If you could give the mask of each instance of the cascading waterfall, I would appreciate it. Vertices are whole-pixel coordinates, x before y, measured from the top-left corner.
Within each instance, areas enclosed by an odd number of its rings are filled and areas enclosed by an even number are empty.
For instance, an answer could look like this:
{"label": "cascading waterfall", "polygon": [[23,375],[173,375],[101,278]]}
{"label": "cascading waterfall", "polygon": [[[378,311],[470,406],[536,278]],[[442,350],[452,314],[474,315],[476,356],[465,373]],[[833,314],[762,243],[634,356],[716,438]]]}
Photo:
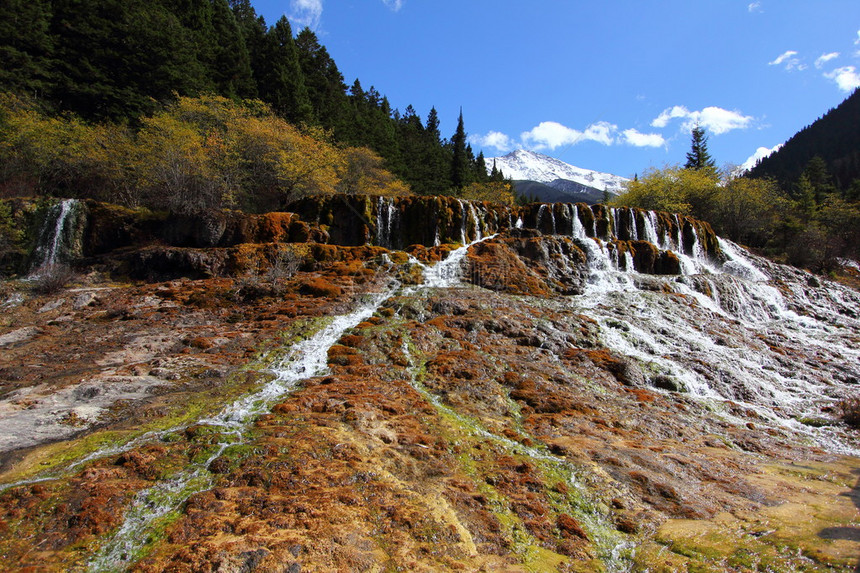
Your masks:
{"label": "cascading waterfall", "polygon": [[467,237],[467,226],[466,207],[463,201],[458,199],[457,201],[460,207],[461,225],[460,231],[461,237],[460,243],[465,246],[468,242]]}
{"label": "cascading waterfall", "polygon": [[635,211],[629,210],[628,212],[628,216],[630,223],[630,234],[631,240],[635,241],[639,240],[637,224],[636,215]]}
{"label": "cascading waterfall", "polygon": [[[611,208],[602,211],[608,236],[598,238],[597,216],[592,216],[593,238],[587,233],[577,204],[555,206],[540,205],[535,226],[558,232],[555,209],[570,220],[570,236],[586,253],[589,277],[585,293],[563,298],[562,309],[587,315],[596,322],[601,345],[635,363],[642,371],[644,383],[666,391],[681,391],[710,405],[714,416],[732,420],[740,408],[756,413],[758,423],[807,435],[832,451],[858,455],[829,428],[804,425],[800,420],[821,411],[820,406],[842,398],[847,385],[860,380],[860,351],[856,343],[860,325],[860,296],[854,291],[754,257],[730,241],[716,239],[725,261],[709,261],[704,248],[711,237],[700,236],[697,227],[675,214],[670,225],[656,213]],[[365,299],[354,312],[334,318],[314,335],[292,347],[286,357],[273,367],[277,377],[254,394],[235,401],[216,415],[197,422],[219,428],[222,438],[207,459],[137,495],[120,529],[89,563],[91,571],[123,570],[132,564],[157,526],[192,495],[213,487],[214,480],[207,466],[229,446],[244,443],[249,425],[306,379],[325,373],[329,348],[350,328],[367,318],[401,287],[392,284]],[[461,286],[463,263],[469,248],[493,230],[492,222],[483,221],[473,204],[460,201],[460,235],[463,246],[450,252],[446,259],[430,267],[411,259],[425,270],[423,283],[407,291]],[[644,240],[679,257],[682,276],[647,276],[634,272],[634,256],[618,239],[622,236],[631,241]],[[397,242],[399,210],[391,199],[377,199],[376,243],[389,248]],[[45,243],[43,266],[59,260],[63,235],[75,204],[58,203],[56,217],[42,229],[54,230]],[[479,428],[475,434],[561,467],[566,461]],[[838,366],[829,370],[803,368],[804,358]],[[453,416],[457,413],[427,392],[434,406]],[[508,214],[507,225],[522,228],[523,221]],[[434,244],[441,242],[437,225]],[[685,246],[684,224],[689,228]]]}
{"label": "cascading waterfall", "polygon": [[34,253],[34,259],[32,267],[32,275],[36,276],[49,267],[66,261],[79,208],[79,201],[72,199],[65,199],[50,208],[39,232],[39,238]]}
{"label": "cascading waterfall", "polygon": [[379,197],[377,201],[377,245],[389,248],[393,247],[392,232],[392,225],[397,216],[397,209],[392,198],[386,197]]}
{"label": "cascading waterfall", "polygon": [[669,247],[665,238],[665,233],[658,239],[657,226],[657,214],[652,211],[644,212],[644,227],[645,235],[644,240],[650,242],[663,250],[668,250]]}
{"label": "cascading waterfall", "polygon": [[572,227],[571,236],[574,238],[585,240],[587,237],[585,230],[579,218],[578,209],[576,205],[572,204],[568,204],[570,218]]}
{"label": "cascading waterfall", "polygon": [[541,230],[542,226],[543,216],[547,209],[547,204],[541,204],[538,209],[536,220],[536,228]]}
{"label": "cascading waterfall", "polygon": [[[841,398],[834,374],[809,376],[761,341],[774,337],[798,355],[811,351],[841,364],[860,364],[860,354],[854,342],[860,323],[851,313],[860,309],[859,296],[834,285],[817,289],[813,298],[805,277],[773,284],[772,280],[779,267],[754,259],[732,242],[716,238],[723,258],[720,262],[710,259],[696,225],[679,215],[671,215],[670,225],[662,225],[656,212],[605,208],[602,215],[609,236],[597,238],[601,210],[592,209],[592,239],[586,232],[576,204],[558,206],[541,205],[536,212],[535,227],[556,233],[555,209],[570,220],[570,236],[586,253],[588,277],[584,296],[570,296],[570,305],[594,317],[601,325],[601,340],[607,347],[642,364],[647,379],[668,381],[697,398],[711,402],[719,413],[723,403],[742,404],[776,426],[806,433],[833,450],[846,450],[843,442],[833,442],[827,429],[803,427],[795,419],[817,411],[818,405]],[[672,251],[680,263],[681,276],[638,275],[631,251],[614,242],[620,236],[632,241],[646,240],[662,251]],[[426,286],[451,286],[466,248],[453,253],[446,263],[427,275]],[[717,365],[711,373],[695,357],[705,354]],[[860,367],[854,367],[848,378],[860,379]],[[793,306],[788,305],[783,292],[792,292]],[[632,309],[652,308],[646,315]],[[836,312],[841,305],[855,310]]]}
{"label": "cascading waterfall", "polygon": [[609,235],[612,236],[614,233],[615,236],[620,238],[620,227],[618,218],[619,214],[618,210],[614,208],[609,208],[609,214],[608,218],[612,224],[609,231]]}
{"label": "cascading waterfall", "polygon": [[478,216],[473,203],[469,202],[469,216],[470,222],[474,225],[475,233],[475,241],[479,241],[482,240],[482,233],[481,226],[482,220]]}
{"label": "cascading waterfall", "polygon": [[678,253],[683,254],[684,252],[683,229],[683,224],[678,214],[674,214],[673,216],[677,229],[676,237],[674,239],[675,247]]}
{"label": "cascading waterfall", "polygon": [[[660,380],[659,387],[674,386],[712,404],[716,414],[731,418],[729,404],[740,404],[777,428],[806,434],[830,450],[857,455],[856,451],[834,436],[835,430],[826,427],[810,427],[798,421],[818,413],[821,406],[842,399],[845,387],[839,380],[860,380],[860,351],[856,344],[856,334],[860,329],[860,294],[834,283],[811,288],[809,278],[800,271],[753,258],[728,240],[717,239],[726,260],[719,266],[707,262],[697,234],[691,247],[694,257],[675,252],[682,260],[684,275],[673,277],[649,277],[648,281],[662,283],[664,292],[673,292],[683,296],[668,296],[654,287],[638,289],[635,274],[616,272],[589,252],[590,282],[585,295],[570,297],[570,309],[586,313],[599,322],[601,343],[618,354],[637,360],[648,380]],[[797,368],[807,354],[823,364],[838,365],[830,369]],[[646,235],[653,240],[658,233],[647,230],[651,225],[646,224]],[[680,230],[676,244],[683,247],[683,236]],[[631,276],[626,282],[607,277]],[[790,306],[783,292],[792,292]],[[707,355],[707,367],[697,359]],[[655,219],[646,214],[646,223]]]}

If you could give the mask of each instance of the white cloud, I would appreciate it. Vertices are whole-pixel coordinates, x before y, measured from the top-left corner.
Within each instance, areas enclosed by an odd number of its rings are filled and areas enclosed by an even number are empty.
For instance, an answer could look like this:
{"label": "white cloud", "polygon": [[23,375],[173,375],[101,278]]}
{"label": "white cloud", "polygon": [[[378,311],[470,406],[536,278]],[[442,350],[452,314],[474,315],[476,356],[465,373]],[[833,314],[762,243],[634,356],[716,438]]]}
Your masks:
{"label": "white cloud", "polygon": [[613,142],[613,133],[618,127],[607,122],[597,122],[589,126],[583,131],[572,129],[556,122],[548,121],[541,123],[529,131],[521,134],[521,138],[524,145],[536,150],[553,149],[564,146],[577,144],[584,141],[594,141],[610,146]]}
{"label": "white cloud", "polygon": [[734,111],[712,106],[707,107],[699,111],[689,111],[685,106],[674,106],[665,110],[656,118],[652,121],[651,126],[661,128],[666,127],[672,119],[683,119],[681,126],[683,131],[690,131],[694,126],[699,125],[714,134],[719,135],[737,129],[745,129],[751,126],[754,120],[753,116],[747,116],[738,111]]}
{"label": "white cloud", "polygon": [[308,27],[313,29],[317,28],[320,22],[323,9],[323,0],[291,0],[290,4],[291,12],[290,21],[301,27]]}
{"label": "white cloud", "polygon": [[748,11],[752,13],[753,12],[763,12],[760,1],[756,1],[751,3],[748,5]]}
{"label": "white cloud", "polygon": [[858,30],[857,33],[858,38],[855,40],[854,44],[856,45],[860,45],[860,30]]}
{"label": "white cloud", "polygon": [[613,142],[613,132],[617,130],[617,126],[606,122],[597,122],[587,127],[584,134],[586,140],[596,141],[605,145],[611,145]]}
{"label": "white cloud", "polygon": [[769,63],[768,65],[781,65],[785,61],[797,55],[798,52],[791,50],[785,52]]}
{"label": "white cloud", "polygon": [[860,76],[854,66],[845,66],[836,69],[831,72],[823,74],[825,77],[834,81],[842,92],[850,92],[859,87],[860,87]]}
{"label": "white cloud", "polygon": [[471,143],[481,147],[492,147],[503,153],[510,151],[515,147],[514,141],[506,134],[496,131],[491,131],[484,136],[478,135],[472,135],[469,139]]}
{"label": "white cloud", "polygon": [[384,4],[388,7],[393,11],[397,12],[401,9],[403,5],[405,0],[383,0]]}
{"label": "white cloud", "polygon": [[691,112],[682,106],[673,106],[672,108],[668,108],[665,110],[656,118],[651,123],[651,127],[665,128],[672,119],[689,117]]}
{"label": "white cloud", "polygon": [[661,134],[655,133],[645,134],[640,132],[635,129],[628,129],[622,132],[622,140],[628,144],[637,147],[660,147],[665,145],[666,141]]}
{"label": "white cloud", "polygon": [[642,133],[635,129],[627,129],[620,133],[617,125],[603,121],[595,122],[581,131],[567,127],[557,122],[547,121],[541,123],[529,131],[521,133],[520,141],[516,141],[507,135],[497,131],[491,131],[484,135],[473,135],[468,139],[472,144],[481,147],[492,147],[501,152],[507,152],[518,147],[539,151],[555,149],[588,141],[593,141],[607,146],[623,144],[639,147],[660,147],[668,144],[660,133]]}
{"label": "white cloud", "polygon": [[758,161],[766,157],[779,150],[784,144],[778,144],[772,148],[760,147],[740,166],[741,171],[747,171],[753,168]]}
{"label": "white cloud", "polygon": [[716,135],[722,134],[735,129],[745,129],[750,126],[754,118],[751,116],[746,116],[737,111],[726,110],[718,107],[711,106],[705,108],[700,112],[693,112],[694,114],[687,126],[691,129],[695,123],[704,127]]}
{"label": "white cloud", "polygon": [[833,52],[831,53],[824,54],[817,58],[814,65],[818,69],[822,68],[823,64],[840,56],[840,52]]}
{"label": "white cloud", "polygon": [[798,70],[803,70],[807,68],[807,66],[801,62],[800,58],[797,58],[798,52],[792,50],[788,50],[767,64],[774,66],[785,65],[785,69],[789,71]]}

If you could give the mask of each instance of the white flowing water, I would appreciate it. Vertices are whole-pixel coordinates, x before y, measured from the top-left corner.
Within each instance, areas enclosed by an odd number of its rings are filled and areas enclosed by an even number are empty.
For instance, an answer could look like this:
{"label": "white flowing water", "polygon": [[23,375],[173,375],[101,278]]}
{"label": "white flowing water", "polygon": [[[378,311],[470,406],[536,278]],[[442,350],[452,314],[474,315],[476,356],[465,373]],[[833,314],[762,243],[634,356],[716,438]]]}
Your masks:
{"label": "white flowing water", "polygon": [[392,248],[392,225],[397,216],[397,209],[392,198],[386,197],[379,197],[377,201],[377,218],[376,222],[377,228],[377,245],[388,248]]}
{"label": "white flowing water", "polygon": [[[274,404],[281,400],[303,380],[324,374],[327,370],[328,350],[352,327],[371,316],[382,303],[396,293],[400,287],[398,282],[377,293],[368,295],[358,308],[349,314],[336,317],[318,332],[293,346],[282,360],[271,368],[277,376],[254,394],[238,399],[215,416],[199,420],[197,423],[217,427],[222,441],[203,462],[192,465],[173,478],[138,493],[126,515],[124,523],[111,540],[107,542],[89,564],[89,571],[123,571],[137,559],[148,538],[150,531],[192,495],[212,487],[213,478],[206,467],[228,447],[242,442],[245,430],[260,415],[269,411]],[[469,247],[487,237],[451,251],[446,259],[428,267],[414,260],[409,261],[424,267],[424,283],[416,288],[448,288],[461,285],[463,263]]]}
{"label": "white flowing water", "polygon": [[[684,244],[684,219],[674,214],[674,232],[660,229],[656,212],[642,212],[642,236],[632,230],[636,227],[635,211],[605,210],[612,240],[624,226],[630,236],[649,241],[662,250],[674,252],[681,264],[681,276],[648,276],[633,272],[632,256],[600,238],[588,238],[575,205],[566,206],[571,222],[571,236],[586,255],[588,274],[584,295],[568,297],[570,310],[588,315],[599,323],[601,342],[608,348],[637,362],[648,381],[671,379],[677,387],[705,401],[728,417],[726,404],[740,404],[774,426],[806,435],[832,451],[858,453],[856,448],[837,436],[838,428],[800,423],[804,420],[826,418],[826,410],[860,384],[860,294],[851,289],[754,256],[728,240],[717,238],[725,260],[717,262],[707,256],[694,226],[690,244]],[[541,206],[537,214],[537,227],[549,229],[550,207]]]}
{"label": "white flowing water", "polygon": [[482,236],[481,219],[478,215],[475,208],[473,203],[469,202],[469,218],[470,222],[474,225],[475,233],[475,241],[482,241]]}
{"label": "white flowing water", "polygon": [[[585,295],[569,297],[570,311],[581,312],[599,322],[601,343],[619,355],[635,360],[648,380],[669,379],[690,394],[710,403],[719,413],[728,404],[740,404],[774,426],[803,434],[832,451],[857,454],[857,449],[834,435],[838,429],[800,422],[809,419],[821,419],[822,411],[844,397],[860,379],[860,293],[789,267],[783,267],[752,256],[733,243],[722,239],[718,242],[727,260],[721,266],[709,262],[695,244],[691,245],[696,257],[689,257],[682,277],[659,277],[619,271],[605,258],[600,242],[578,242],[586,247],[590,273]],[[639,283],[652,285],[640,290]]]}
{"label": "white flowing water", "polygon": [[32,275],[37,276],[45,269],[62,261],[65,236],[68,232],[66,228],[69,224],[79,202],[74,199],[64,199],[49,209],[48,215],[45,219],[39,233],[39,239],[35,251]]}
{"label": "white flowing water", "polygon": [[243,432],[256,417],[266,412],[278,401],[295,388],[300,381],[324,374],[326,370],[328,351],[346,331],[372,315],[382,302],[394,294],[399,284],[368,296],[355,311],[336,317],[317,333],[294,345],[283,359],[273,367],[276,377],[257,392],[233,402],[217,415],[197,422],[221,428],[222,441],[205,461],[192,465],[173,478],[141,492],[136,496],[123,524],[111,540],[105,544],[89,565],[90,571],[122,571],[138,558],[141,548],[145,545],[150,529],[192,495],[212,487],[212,476],[206,467],[229,446],[241,442]]}
{"label": "white flowing water", "polygon": [[466,206],[463,201],[458,199],[457,201],[460,207],[461,223],[460,233],[461,237],[460,243],[465,246],[468,242],[467,235],[467,215]]}

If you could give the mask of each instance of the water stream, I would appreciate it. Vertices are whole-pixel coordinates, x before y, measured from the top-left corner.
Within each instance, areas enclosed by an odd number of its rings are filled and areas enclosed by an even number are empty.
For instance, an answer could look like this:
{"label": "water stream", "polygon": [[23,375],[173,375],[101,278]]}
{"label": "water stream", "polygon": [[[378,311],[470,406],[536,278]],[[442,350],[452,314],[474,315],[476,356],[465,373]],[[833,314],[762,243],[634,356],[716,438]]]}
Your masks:
{"label": "water stream", "polygon": [[[217,415],[199,420],[198,423],[217,427],[222,440],[206,459],[188,467],[178,475],[140,492],[136,495],[121,527],[89,563],[89,571],[123,571],[138,559],[156,527],[192,495],[212,487],[213,477],[206,467],[228,447],[242,442],[247,428],[258,416],[269,411],[274,404],[281,400],[303,380],[324,374],[327,370],[328,350],[352,327],[371,316],[383,302],[395,294],[401,286],[395,282],[378,293],[368,294],[356,309],[348,314],[336,317],[318,332],[292,346],[286,356],[272,368],[277,377],[257,392],[239,399],[228,405]],[[415,288],[448,288],[460,284],[463,261],[470,245],[466,245],[451,252],[446,259],[424,269],[425,277],[424,283]]]}
{"label": "water stream", "polygon": [[39,237],[34,253],[31,276],[38,276],[54,265],[64,262],[70,248],[71,236],[79,208],[79,202],[74,199],[65,199],[50,207],[39,232]]}
{"label": "water stream", "polygon": [[328,351],[346,331],[372,315],[382,302],[394,294],[399,286],[395,284],[377,293],[367,295],[357,308],[348,314],[336,317],[318,332],[294,345],[280,362],[272,367],[277,377],[252,395],[238,399],[213,417],[202,419],[197,423],[220,427],[223,440],[206,460],[192,465],[173,478],[138,493],[126,515],[124,523],[111,540],[106,543],[90,563],[89,571],[122,571],[138,558],[141,548],[147,543],[150,529],[192,495],[212,487],[212,476],[206,467],[229,446],[242,442],[245,429],[261,414],[295,388],[300,381],[326,373]]}

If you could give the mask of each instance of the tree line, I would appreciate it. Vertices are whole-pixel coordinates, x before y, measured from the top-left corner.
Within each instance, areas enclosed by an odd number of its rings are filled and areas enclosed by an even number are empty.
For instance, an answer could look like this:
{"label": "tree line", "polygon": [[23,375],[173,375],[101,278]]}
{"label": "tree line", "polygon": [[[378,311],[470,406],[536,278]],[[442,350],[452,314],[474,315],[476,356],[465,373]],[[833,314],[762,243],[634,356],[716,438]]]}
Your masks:
{"label": "tree line", "polygon": [[776,152],[760,160],[750,172],[750,176],[760,178],[775,178],[781,185],[789,186],[798,181],[809,162],[817,157],[824,161],[830,174],[830,184],[841,190],[849,189],[860,176],[860,88],[834,108],[830,110],[817,120],[794,135]]}
{"label": "tree line", "polygon": [[349,87],[335,62],[312,30],[305,28],[295,35],[286,16],[269,26],[247,0],[0,0],[4,17],[0,22],[0,90],[35,103],[46,117],[74,117],[84,124],[123,125],[134,131],[145,129],[148,122],[183,97],[220,96],[237,103],[261,100],[275,116],[300,129],[326,133],[325,139],[343,148],[368,148],[381,158],[383,167],[417,194],[467,194],[505,186],[501,180],[491,181],[482,154],[475,155],[467,141],[461,112],[456,132],[449,138],[442,137],[438,113],[433,107],[424,121],[410,105],[402,113],[372,86],[366,90],[358,79]]}

